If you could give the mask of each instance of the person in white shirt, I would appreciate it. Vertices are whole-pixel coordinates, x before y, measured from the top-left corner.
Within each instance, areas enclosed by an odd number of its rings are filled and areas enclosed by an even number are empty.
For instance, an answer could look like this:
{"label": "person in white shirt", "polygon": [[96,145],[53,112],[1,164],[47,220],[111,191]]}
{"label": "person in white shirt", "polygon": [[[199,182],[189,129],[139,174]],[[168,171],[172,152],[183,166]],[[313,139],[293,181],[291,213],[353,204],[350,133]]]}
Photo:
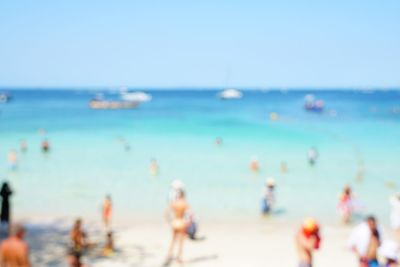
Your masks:
{"label": "person in white shirt", "polygon": [[359,260],[360,267],[371,266],[377,266],[377,251],[382,239],[382,231],[378,228],[377,222],[374,216],[368,216],[364,222],[355,227],[348,241],[348,245],[351,250],[356,254]]}

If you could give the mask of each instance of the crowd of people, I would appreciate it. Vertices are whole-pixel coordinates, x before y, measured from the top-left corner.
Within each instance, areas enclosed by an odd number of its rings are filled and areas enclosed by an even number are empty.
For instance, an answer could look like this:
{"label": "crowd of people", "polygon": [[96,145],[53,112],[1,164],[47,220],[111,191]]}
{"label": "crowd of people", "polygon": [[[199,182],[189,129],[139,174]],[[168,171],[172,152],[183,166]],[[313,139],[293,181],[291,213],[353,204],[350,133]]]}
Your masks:
{"label": "crowd of people", "polygon": [[[359,267],[395,267],[399,266],[400,241],[400,192],[390,198],[391,212],[391,225],[394,235],[388,238],[383,238],[383,232],[375,217],[371,215],[366,217],[364,221],[354,227],[347,244],[349,249],[354,252],[359,262]],[[309,267],[313,266],[313,253],[319,249],[321,240],[320,231],[320,227],[315,219],[307,217],[296,236],[296,243],[299,259],[299,267]],[[352,222],[354,213],[357,209],[357,205],[350,186],[346,186],[343,191],[339,199],[338,210],[344,224],[348,225]],[[275,181],[271,178],[267,180],[263,194],[261,209],[262,214],[270,214],[276,200],[274,192],[275,186]]]}
{"label": "crowd of people", "polygon": [[[399,266],[400,220],[400,193],[390,198],[391,212],[391,226],[395,234],[390,238],[385,238],[376,218],[372,215],[366,217],[364,221],[355,227],[350,236],[348,242],[349,249],[354,252],[359,262],[359,267],[394,267]],[[169,246],[164,266],[168,266],[174,262],[182,265],[183,249],[186,237],[192,240],[204,240],[204,237],[198,237],[198,223],[186,199],[186,193],[184,185],[180,180],[174,180],[171,184],[165,217],[171,228],[172,237]],[[28,244],[24,239],[26,231],[23,225],[11,222],[11,215],[10,198],[13,192],[8,183],[4,182],[0,190],[1,204],[0,222],[7,227],[8,237],[3,240],[0,245],[0,266],[30,266]],[[313,218],[306,218],[297,232],[295,238],[295,243],[298,253],[299,267],[313,267],[313,254],[321,248],[322,240],[319,223]],[[69,234],[69,247],[67,251],[67,261],[70,267],[84,267],[83,258],[90,250],[100,245],[89,241],[88,235],[84,229],[82,219],[78,218],[75,221]],[[107,195],[103,200],[101,217],[104,227],[104,240],[100,256],[109,257],[113,255],[115,251],[114,236],[111,223],[113,207],[111,196]],[[337,208],[341,218],[341,222],[346,225],[353,223],[354,213],[360,209],[350,186],[345,186],[340,196]],[[271,177],[266,180],[262,193],[260,210],[263,216],[272,216],[277,203],[276,192],[276,180]],[[11,150],[7,157],[10,170],[15,171],[18,167],[18,154],[16,150]],[[317,149],[313,147],[308,151],[307,158],[309,165],[314,166],[317,162],[319,156]],[[159,164],[153,157],[150,162],[150,175],[154,177],[159,174]],[[260,166],[257,157],[252,157],[249,166],[250,172],[259,172]],[[41,146],[42,153],[50,152],[50,144],[47,139],[43,139]],[[25,153],[28,149],[28,143],[24,140],[20,141],[20,152]],[[287,162],[282,162],[280,167],[282,175],[289,171]],[[216,146],[222,146],[222,140],[219,136],[215,141]]]}

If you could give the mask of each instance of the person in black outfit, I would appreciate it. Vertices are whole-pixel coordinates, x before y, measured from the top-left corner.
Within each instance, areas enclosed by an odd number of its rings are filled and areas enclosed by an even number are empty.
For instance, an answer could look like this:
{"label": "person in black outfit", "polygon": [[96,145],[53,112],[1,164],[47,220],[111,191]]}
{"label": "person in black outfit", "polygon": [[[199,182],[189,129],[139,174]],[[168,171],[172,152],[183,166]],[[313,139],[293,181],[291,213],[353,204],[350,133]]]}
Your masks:
{"label": "person in black outfit", "polygon": [[4,182],[2,185],[0,192],[0,195],[2,199],[1,207],[0,222],[9,224],[10,220],[10,204],[9,199],[12,194],[12,192],[7,182]]}

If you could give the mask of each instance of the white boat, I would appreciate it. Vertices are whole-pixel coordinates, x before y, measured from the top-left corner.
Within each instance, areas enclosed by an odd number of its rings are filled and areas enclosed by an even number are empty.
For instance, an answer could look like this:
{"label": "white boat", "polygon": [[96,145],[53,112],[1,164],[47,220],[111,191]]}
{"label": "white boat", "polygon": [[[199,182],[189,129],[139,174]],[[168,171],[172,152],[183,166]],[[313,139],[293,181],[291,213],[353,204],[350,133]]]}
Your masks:
{"label": "white boat", "polygon": [[236,89],[227,89],[217,94],[218,98],[225,100],[238,99],[242,98],[243,97],[243,93]]}
{"label": "white boat", "polygon": [[125,91],[127,92],[121,92],[121,99],[125,101],[137,102],[141,103],[146,102],[148,102],[152,100],[152,96],[149,94],[142,92],[129,92]]}

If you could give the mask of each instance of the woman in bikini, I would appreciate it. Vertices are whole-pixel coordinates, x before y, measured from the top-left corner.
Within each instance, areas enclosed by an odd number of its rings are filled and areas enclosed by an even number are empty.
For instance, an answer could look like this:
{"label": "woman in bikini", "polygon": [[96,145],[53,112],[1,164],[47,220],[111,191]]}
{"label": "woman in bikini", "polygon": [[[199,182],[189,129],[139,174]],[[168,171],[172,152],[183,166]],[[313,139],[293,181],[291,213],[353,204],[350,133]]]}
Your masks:
{"label": "woman in bikini", "polygon": [[[173,258],[173,252],[176,244],[178,248],[176,259],[178,263],[182,264],[182,259],[183,243],[186,236],[186,231],[188,226],[188,222],[185,218],[185,214],[189,211],[189,206],[186,201],[184,191],[179,191],[176,199],[170,204],[169,208],[166,213],[167,219],[171,223],[173,236],[168,252],[167,260],[165,266],[169,265]],[[173,213],[173,218],[171,221],[169,215]]]}

